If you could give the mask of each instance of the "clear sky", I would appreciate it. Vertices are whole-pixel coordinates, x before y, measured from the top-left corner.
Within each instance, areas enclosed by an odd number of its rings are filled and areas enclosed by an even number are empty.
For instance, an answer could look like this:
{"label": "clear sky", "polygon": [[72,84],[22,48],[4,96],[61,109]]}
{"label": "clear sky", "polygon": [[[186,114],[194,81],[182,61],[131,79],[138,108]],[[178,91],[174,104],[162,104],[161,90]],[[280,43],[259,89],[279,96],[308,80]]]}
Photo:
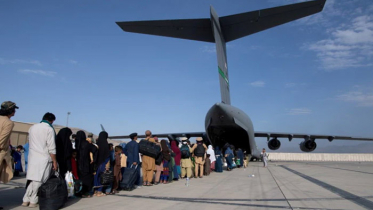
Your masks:
{"label": "clear sky", "polygon": [[[1,0],[0,5],[0,101],[10,100],[16,102],[20,108],[12,120],[26,122],[39,122],[45,112],[52,112],[57,116],[56,124],[66,125],[67,112],[71,112],[69,126],[83,128],[98,134],[102,123],[110,135],[127,135],[133,132],[143,133],[148,128],[154,133],[203,131],[205,115],[213,104],[220,101],[216,53],[214,44],[202,42],[130,33],[123,32],[114,22],[120,21],[199,18],[209,18],[209,6],[213,6],[219,15],[223,16],[298,2],[294,0],[249,0],[223,1],[217,0],[191,1],[114,1],[71,0],[61,1],[11,1]],[[232,104],[246,112],[252,119],[255,130],[264,131],[373,137],[373,4],[371,0],[336,1],[328,0],[322,13],[227,43],[227,52]],[[289,143],[283,140],[284,147],[298,147],[299,139]],[[339,145],[350,145],[346,142],[323,143],[319,140],[319,147],[332,144]],[[265,139],[257,139],[259,147],[265,147]]]}

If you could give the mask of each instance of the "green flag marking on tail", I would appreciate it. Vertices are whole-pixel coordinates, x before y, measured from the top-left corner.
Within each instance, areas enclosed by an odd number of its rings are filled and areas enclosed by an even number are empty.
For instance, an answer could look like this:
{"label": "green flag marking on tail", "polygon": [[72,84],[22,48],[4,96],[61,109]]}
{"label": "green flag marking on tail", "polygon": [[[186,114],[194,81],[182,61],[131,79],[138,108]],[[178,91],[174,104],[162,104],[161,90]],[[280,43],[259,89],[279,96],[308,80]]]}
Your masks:
{"label": "green flag marking on tail", "polygon": [[225,74],[220,68],[218,65],[218,69],[219,73],[227,83],[229,87],[229,83],[228,79]]}

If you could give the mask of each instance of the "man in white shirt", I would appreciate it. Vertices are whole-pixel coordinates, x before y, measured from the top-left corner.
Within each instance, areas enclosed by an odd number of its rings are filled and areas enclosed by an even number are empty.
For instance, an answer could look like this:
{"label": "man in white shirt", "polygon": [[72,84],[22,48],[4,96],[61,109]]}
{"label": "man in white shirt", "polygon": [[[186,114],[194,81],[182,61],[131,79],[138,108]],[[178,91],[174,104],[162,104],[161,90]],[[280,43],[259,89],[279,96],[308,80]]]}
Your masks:
{"label": "man in white shirt", "polygon": [[46,113],[43,117],[43,120],[39,123],[32,126],[29,130],[29,146],[28,169],[26,179],[31,181],[28,186],[25,194],[23,198],[22,206],[27,206],[31,208],[37,207],[38,199],[37,193],[40,186],[47,181],[51,173],[53,167],[53,170],[57,170],[56,152],[55,137],[55,131],[52,125],[56,118],[54,114],[50,113]]}

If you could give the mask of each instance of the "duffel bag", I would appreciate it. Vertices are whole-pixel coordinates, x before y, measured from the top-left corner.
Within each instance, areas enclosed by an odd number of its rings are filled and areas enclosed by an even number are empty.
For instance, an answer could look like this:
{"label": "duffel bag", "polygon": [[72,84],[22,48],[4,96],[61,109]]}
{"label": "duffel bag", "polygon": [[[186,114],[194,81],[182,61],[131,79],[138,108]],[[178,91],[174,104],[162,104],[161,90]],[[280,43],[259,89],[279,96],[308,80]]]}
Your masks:
{"label": "duffel bag", "polygon": [[144,155],[154,158],[156,158],[161,151],[160,145],[159,147],[156,143],[151,142],[147,140],[141,140],[139,143],[139,152]]}
{"label": "duffel bag", "polygon": [[39,206],[40,210],[57,210],[63,207],[67,200],[68,196],[67,186],[65,181],[63,177],[56,172],[54,173],[56,174],[51,175],[48,180],[39,187],[38,192],[39,202]]}

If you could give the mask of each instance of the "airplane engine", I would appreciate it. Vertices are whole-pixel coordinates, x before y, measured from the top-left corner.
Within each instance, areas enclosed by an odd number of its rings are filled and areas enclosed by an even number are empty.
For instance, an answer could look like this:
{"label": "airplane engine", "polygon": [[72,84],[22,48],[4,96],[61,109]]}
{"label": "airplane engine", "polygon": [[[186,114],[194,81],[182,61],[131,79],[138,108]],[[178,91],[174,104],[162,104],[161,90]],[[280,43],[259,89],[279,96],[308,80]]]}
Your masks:
{"label": "airplane engine", "polygon": [[300,149],[304,152],[311,152],[315,150],[317,146],[316,142],[312,140],[309,140],[301,142],[300,147]]}
{"label": "airplane engine", "polygon": [[276,138],[274,139],[270,139],[272,140],[268,141],[268,148],[272,150],[276,150],[280,148],[281,144],[281,142]]}

